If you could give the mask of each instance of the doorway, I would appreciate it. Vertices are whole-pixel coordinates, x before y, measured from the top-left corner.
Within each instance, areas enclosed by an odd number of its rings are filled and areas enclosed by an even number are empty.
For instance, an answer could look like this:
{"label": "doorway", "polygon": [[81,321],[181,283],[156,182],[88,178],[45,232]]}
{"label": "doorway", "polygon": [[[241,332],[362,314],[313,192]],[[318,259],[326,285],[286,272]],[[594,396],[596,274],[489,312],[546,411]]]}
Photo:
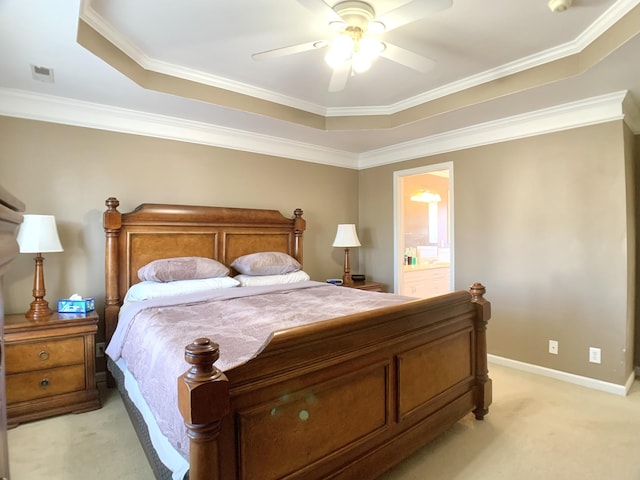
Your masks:
{"label": "doorway", "polygon": [[395,214],[394,241],[394,291],[400,295],[427,298],[450,292],[454,283],[453,272],[454,253],[453,230],[453,164],[449,162],[394,172],[394,210]]}

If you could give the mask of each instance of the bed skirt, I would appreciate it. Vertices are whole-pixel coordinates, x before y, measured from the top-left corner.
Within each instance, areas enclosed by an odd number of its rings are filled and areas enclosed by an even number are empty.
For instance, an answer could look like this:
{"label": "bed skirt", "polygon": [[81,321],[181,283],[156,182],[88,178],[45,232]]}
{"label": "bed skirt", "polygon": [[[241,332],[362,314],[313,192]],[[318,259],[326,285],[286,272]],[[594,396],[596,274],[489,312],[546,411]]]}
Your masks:
{"label": "bed skirt", "polygon": [[[122,399],[140,442],[155,476],[159,480],[174,480],[173,473],[160,459],[153,445],[149,431],[142,414],[130,397],[125,387],[125,379],[124,374],[117,364],[107,357],[107,367],[113,376]],[[188,480],[189,476],[188,472],[184,475],[183,480]]]}

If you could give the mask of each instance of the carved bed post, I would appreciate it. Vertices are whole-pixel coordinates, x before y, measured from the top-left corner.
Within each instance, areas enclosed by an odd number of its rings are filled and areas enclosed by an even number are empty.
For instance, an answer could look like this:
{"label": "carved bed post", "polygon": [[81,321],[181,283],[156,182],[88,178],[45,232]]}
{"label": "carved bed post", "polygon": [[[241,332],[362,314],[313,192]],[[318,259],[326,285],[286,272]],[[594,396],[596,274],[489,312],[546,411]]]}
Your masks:
{"label": "carved bed post", "polygon": [[492,401],[492,382],[488,375],[487,354],[487,346],[486,335],[487,323],[491,315],[491,303],[482,296],[486,293],[486,288],[480,283],[475,283],[470,287],[470,291],[472,298],[471,302],[475,304],[476,312],[475,328],[476,338],[476,396],[475,403],[476,407],[473,411],[477,420],[482,420],[488,412],[488,408]]}
{"label": "carved bed post", "polygon": [[222,418],[229,413],[229,394],[227,377],[212,364],[219,358],[219,347],[208,338],[199,338],[185,348],[185,360],[191,365],[190,369],[178,378],[178,407],[184,419],[190,441],[190,467],[189,476],[190,480],[221,480],[219,460],[218,439],[220,433]]}
{"label": "carved bed post", "polygon": [[306,221],[302,218],[303,212],[301,209],[298,208],[294,210],[294,232],[295,238],[294,253],[294,257],[303,265],[303,244],[302,239],[303,233],[306,228]]}
{"label": "carved bed post", "polygon": [[122,218],[121,214],[117,209],[119,202],[116,198],[110,197],[105,202],[107,209],[103,215],[103,225],[106,237],[105,248],[105,332],[106,342],[108,343],[112,336],[116,326],[120,306],[119,289],[119,280],[117,272],[118,254],[118,244],[117,242],[122,224]]}

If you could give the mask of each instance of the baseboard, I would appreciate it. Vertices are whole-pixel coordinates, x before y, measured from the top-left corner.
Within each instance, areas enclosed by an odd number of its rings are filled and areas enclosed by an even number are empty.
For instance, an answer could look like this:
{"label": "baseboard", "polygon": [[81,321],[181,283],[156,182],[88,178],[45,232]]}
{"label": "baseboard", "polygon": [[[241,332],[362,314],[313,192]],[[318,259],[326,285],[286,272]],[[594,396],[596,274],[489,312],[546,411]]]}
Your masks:
{"label": "baseboard", "polygon": [[96,382],[98,383],[102,382],[106,382],[106,371],[99,371],[97,372],[96,373]]}
{"label": "baseboard", "polygon": [[591,378],[551,369],[546,367],[526,363],[490,354],[488,354],[488,361],[492,363],[552,378],[574,384],[597,390],[622,396],[626,396],[636,377],[636,373],[632,372],[624,385],[615,384]]}

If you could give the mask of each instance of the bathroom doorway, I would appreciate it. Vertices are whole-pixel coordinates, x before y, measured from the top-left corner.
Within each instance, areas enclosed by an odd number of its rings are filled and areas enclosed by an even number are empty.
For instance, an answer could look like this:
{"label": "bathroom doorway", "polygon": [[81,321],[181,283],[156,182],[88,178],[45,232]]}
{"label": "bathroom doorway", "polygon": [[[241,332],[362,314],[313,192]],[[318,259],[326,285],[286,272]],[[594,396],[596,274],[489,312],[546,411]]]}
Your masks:
{"label": "bathroom doorway", "polygon": [[395,213],[394,268],[394,291],[399,294],[416,297],[427,298],[450,292],[454,283],[453,274],[453,166],[450,162],[394,172],[394,209]]}

